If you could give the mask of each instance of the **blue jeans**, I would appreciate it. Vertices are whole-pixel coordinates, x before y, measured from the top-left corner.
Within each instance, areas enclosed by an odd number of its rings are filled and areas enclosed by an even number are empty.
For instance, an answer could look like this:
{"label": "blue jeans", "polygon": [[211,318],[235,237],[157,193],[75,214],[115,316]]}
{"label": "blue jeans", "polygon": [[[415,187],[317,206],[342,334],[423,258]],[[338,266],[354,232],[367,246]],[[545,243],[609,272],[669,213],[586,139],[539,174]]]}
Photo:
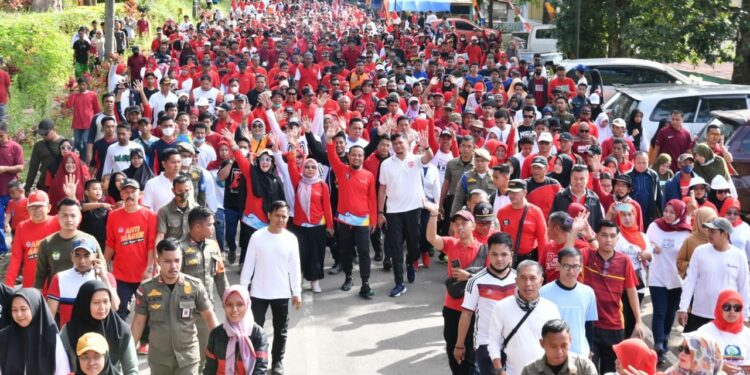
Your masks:
{"label": "blue jeans", "polygon": [[214,226],[215,230],[215,236],[218,243],[219,247],[222,252],[224,251],[225,238],[225,216],[223,208],[218,208],[214,216],[215,218],[215,222]]}
{"label": "blue jeans", "polygon": [[[0,222],[4,223],[5,221],[6,208],[7,208],[9,202],[10,196],[8,194],[0,196]],[[0,232],[0,254],[7,254],[8,248],[6,242],[5,232],[4,229]]]}
{"label": "blue jeans", "polygon": [[[74,129],[74,143],[73,147],[78,151],[80,156],[82,160],[86,161],[86,146],[88,139],[89,129]],[[93,160],[93,155],[92,158]]]}
{"label": "blue jeans", "polygon": [[655,287],[649,287],[653,307],[652,328],[654,339],[654,349],[658,352],[666,352],[671,330],[679,304],[682,290],[680,288],[668,289],[664,287]]}
{"label": "blue jeans", "polygon": [[7,113],[7,104],[0,104],[0,121],[2,121],[5,117]]}

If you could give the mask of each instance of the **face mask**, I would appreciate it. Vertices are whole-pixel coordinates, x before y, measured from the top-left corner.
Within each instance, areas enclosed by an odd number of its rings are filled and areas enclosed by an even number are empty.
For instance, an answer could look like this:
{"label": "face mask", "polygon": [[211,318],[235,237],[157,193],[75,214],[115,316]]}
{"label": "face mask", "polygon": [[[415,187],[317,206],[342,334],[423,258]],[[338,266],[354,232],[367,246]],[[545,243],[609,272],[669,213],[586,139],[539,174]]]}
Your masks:
{"label": "face mask", "polygon": [[162,131],[163,135],[168,136],[166,137],[170,137],[173,135],[175,130],[174,127],[163,128]]}
{"label": "face mask", "polygon": [[247,149],[241,148],[240,150],[240,154],[241,153],[243,157],[247,157],[248,153],[249,155],[249,150]]}
{"label": "face mask", "polygon": [[400,90],[404,90],[405,86],[406,85],[401,84],[397,86],[397,89]]}
{"label": "face mask", "polygon": [[685,166],[684,165],[681,169],[682,172],[686,174],[691,174],[693,170],[693,167],[689,165]]}
{"label": "face mask", "polygon": [[194,142],[196,145],[200,145],[204,143],[205,142],[205,138],[194,138]]}
{"label": "face mask", "polygon": [[182,162],[182,166],[186,167],[191,165],[192,163],[192,158],[184,158],[180,161]]}
{"label": "face mask", "polygon": [[281,104],[279,103],[280,104],[273,103],[272,106],[273,109],[276,110],[280,109],[281,108]]}
{"label": "face mask", "polygon": [[377,108],[377,112],[382,115],[388,114],[387,113],[388,109],[386,108]]}

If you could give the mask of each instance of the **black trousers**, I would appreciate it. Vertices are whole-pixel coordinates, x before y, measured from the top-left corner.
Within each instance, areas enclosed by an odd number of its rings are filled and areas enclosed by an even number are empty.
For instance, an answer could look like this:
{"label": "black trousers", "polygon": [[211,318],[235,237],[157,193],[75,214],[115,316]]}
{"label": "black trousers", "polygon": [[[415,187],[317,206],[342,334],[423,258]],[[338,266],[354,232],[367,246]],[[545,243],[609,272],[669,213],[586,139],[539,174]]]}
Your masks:
{"label": "black trousers", "polygon": [[339,246],[341,250],[341,262],[343,270],[347,276],[351,276],[353,268],[353,256],[355,248],[359,258],[360,276],[363,282],[367,282],[369,280],[371,264],[369,253],[370,235],[369,226],[353,226],[340,222],[338,223],[339,235]]}
{"label": "black trousers", "polygon": [[238,223],[240,230],[239,245],[241,250],[246,249],[250,238],[250,227],[241,222],[242,215],[242,211],[238,211],[231,209],[224,209],[224,216],[225,228],[224,232],[225,236],[224,241],[229,252],[235,252],[237,248],[236,236],[237,234],[237,229]]}
{"label": "black trousers", "polygon": [[424,253],[429,251],[432,246],[427,240],[426,235],[426,229],[428,221],[430,217],[429,211],[421,208],[420,217],[420,236],[419,247],[420,253]]}
{"label": "black trousers", "polygon": [[[245,245],[241,247],[241,251],[239,260],[239,264],[243,264],[247,251],[247,246],[252,235],[253,234],[255,233],[256,229],[241,223],[240,225],[246,227],[247,229],[247,233],[248,243],[245,243]],[[242,237],[239,242],[242,243]]]}
{"label": "black trousers", "polygon": [[[626,291],[622,296],[623,313],[624,323],[624,337],[628,338],[632,336],[634,328],[636,323],[634,315],[632,310],[630,306],[630,302]],[[645,294],[641,293],[637,293],[639,301],[639,307],[640,307],[645,296]]]}
{"label": "black trousers", "polygon": [[448,236],[450,228],[451,222],[450,217],[450,213],[454,199],[454,195],[446,195],[442,208],[443,206],[445,210],[445,217],[438,222],[438,234],[442,236]]}
{"label": "black trousers", "polygon": [[382,235],[383,235],[382,231],[378,228],[377,227],[370,235],[370,241],[375,254],[378,254],[383,252],[383,242]]}
{"label": "black trousers", "polygon": [[599,374],[604,374],[610,372],[615,372],[615,364],[616,356],[612,348],[612,346],[621,342],[624,340],[624,330],[608,330],[596,328],[595,327],[593,337],[593,345],[592,350],[594,363],[597,367]]}
{"label": "black trousers", "polygon": [[683,331],[684,333],[691,332],[695,331],[703,325],[712,321],[713,319],[697,316],[691,313],[688,313],[688,319]]}
{"label": "black trousers", "polygon": [[[403,284],[404,260],[408,265],[419,258],[419,246],[420,214],[420,208],[400,213],[385,213],[387,222],[386,227],[386,254],[392,258],[394,277],[396,284]],[[407,251],[405,260],[403,244],[406,240]]]}
{"label": "black trousers", "polygon": [[251,308],[255,322],[262,327],[264,326],[266,313],[270,305],[272,316],[272,321],[274,332],[273,345],[271,353],[272,355],[272,363],[281,363],[285,352],[285,347],[287,339],[289,303],[290,299],[263,299],[251,297]]}
{"label": "black trousers", "polygon": [[474,319],[473,315],[465,340],[463,344],[465,348],[464,360],[459,365],[455,359],[453,353],[458,336],[458,327],[461,315],[461,311],[453,310],[444,306],[442,312],[444,323],[443,335],[446,342],[446,350],[452,374],[457,375],[473,375],[475,371],[475,355],[473,339]]}
{"label": "black trousers", "polygon": [[323,265],[325,254],[325,250],[327,234],[325,226],[321,226],[307,227],[302,226],[293,228],[293,232],[298,239],[300,255],[300,261],[302,270],[302,274],[305,279],[310,281],[324,279]]}
{"label": "black trousers", "polygon": [[533,249],[532,251],[526,254],[522,255],[517,255],[514,261],[513,267],[511,268],[516,269],[519,263],[525,260],[529,260],[538,261],[538,251],[537,249]]}

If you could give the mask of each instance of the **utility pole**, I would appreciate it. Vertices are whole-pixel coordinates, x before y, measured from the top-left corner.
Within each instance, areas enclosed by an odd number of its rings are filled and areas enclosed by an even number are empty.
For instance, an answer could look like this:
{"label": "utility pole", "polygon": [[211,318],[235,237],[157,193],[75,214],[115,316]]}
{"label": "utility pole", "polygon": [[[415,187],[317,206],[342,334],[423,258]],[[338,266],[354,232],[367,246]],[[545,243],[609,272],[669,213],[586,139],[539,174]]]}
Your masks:
{"label": "utility pole", "polygon": [[104,46],[105,52],[105,56],[108,56],[115,51],[114,30],[114,24],[115,18],[114,16],[115,0],[105,0],[105,30],[104,28],[105,42]]}
{"label": "utility pole", "polygon": [[199,8],[200,10],[199,0],[193,0],[192,15],[193,19],[196,20],[198,19],[199,15]]}
{"label": "utility pole", "polygon": [[576,0],[576,59],[580,58],[580,49],[579,51],[580,43],[580,34],[581,12],[581,0]]}

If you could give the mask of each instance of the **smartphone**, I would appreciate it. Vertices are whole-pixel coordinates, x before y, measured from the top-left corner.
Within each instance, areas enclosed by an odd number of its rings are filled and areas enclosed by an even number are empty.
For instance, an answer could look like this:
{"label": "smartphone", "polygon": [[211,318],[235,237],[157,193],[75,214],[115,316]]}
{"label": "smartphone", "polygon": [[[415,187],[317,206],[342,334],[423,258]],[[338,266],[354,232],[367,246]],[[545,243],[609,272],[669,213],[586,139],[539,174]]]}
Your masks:
{"label": "smartphone", "polygon": [[459,269],[461,268],[460,263],[460,261],[456,259],[452,259],[454,260],[451,260],[451,267],[455,269]]}

